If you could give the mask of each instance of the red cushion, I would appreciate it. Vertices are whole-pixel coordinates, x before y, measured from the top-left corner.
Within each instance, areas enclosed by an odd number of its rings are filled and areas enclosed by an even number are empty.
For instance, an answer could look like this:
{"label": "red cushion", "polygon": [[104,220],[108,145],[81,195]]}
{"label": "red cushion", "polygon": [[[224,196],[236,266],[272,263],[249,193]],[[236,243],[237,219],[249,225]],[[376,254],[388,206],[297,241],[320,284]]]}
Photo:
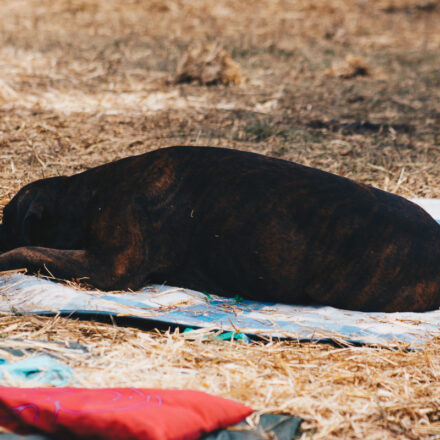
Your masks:
{"label": "red cushion", "polygon": [[38,431],[63,437],[66,432],[82,438],[109,439],[115,440],[124,439],[144,439],[153,440],[196,439],[208,432],[240,422],[251,413],[252,409],[241,404],[201,392],[184,390],[140,389],[131,388],[97,389],[65,388],[18,388],[0,387],[0,425],[12,431],[21,433]]}

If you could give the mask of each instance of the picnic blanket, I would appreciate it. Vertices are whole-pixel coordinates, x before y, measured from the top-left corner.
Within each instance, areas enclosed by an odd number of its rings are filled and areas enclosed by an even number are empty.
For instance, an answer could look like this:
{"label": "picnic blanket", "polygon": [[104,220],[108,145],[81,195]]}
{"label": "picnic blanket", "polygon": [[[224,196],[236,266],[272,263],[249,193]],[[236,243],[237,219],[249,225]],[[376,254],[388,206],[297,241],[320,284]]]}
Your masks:
{"label": "picnic blanket", "polygon": [[[186,289],[161,285],[148,286],[136,292],[110,293],[82,290],[57,283],[46,279],[17,274],[8,274],[0,277],[0,312],[47,314],[85,314],[114,316],[143,322],[147,325],[155,326],[159,323],[166,325],[195,328],[215,329],[229,332],[268,337],[291,338],[302,340],[342,339],[350,342],[363,343],[393,344],[400,342],[416,345],[422,344],[432,337],[440,335],[440,310],[418,313],[370,313],[342,310],[326,306],[300,306],[243,300],[238,296],[234,298],[226,298]],[[416,201],[436,218],[440,220],[440,199],[417,199]]]}
{"label": "picnic blanket", "polygon": [[233,298],[225,298],[185,289],[154,284],[134,293],[110,293],[80,290],[45,279],[21,274],[12,274],[0,277],[0,312],[47,314],[68,314],[107,315],[140,321],[150,322],[153,327],[160,323],[184,327],[212,329],[259,336],[300,339],[344,339],[351,342],[390,344],[399,341],[414,344],[421,344],[434,335],[440,335],[440,310],[421,313],[370,313],[342,310],[326,306],[295,306],[268,302],[264,303]]}

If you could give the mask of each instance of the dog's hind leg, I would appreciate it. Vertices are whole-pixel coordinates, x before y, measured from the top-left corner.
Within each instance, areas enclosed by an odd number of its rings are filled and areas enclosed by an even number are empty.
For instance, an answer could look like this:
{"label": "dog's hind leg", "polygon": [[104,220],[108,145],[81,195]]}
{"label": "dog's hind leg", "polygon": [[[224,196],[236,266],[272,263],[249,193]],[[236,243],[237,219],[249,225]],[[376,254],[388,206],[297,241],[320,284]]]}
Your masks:
{"label": "dog's hind leg", "polygon": [[118,288],[127,288],[121,280],[129,277],[129,274],[124,272],[123,269],[115,272],[115,264],[110,261],[104,261],[84,250],[64,250],[39,247],[22,247],[0,254],[0,272],[17,269],[25,269],[30,273],[35,273],[39,272],[53,276],[59,279],[72,280],[84,279],[88,283],[102,290],[112,290]]}

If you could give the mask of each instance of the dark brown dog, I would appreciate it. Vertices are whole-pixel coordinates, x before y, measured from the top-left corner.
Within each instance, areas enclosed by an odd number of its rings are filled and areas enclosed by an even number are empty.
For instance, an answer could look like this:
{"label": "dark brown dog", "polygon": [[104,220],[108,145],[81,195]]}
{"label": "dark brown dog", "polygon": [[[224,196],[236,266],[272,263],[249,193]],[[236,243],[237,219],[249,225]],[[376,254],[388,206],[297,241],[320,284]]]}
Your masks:
{"label": "dark brown dog", "polygon": [[233,150],[204,147],[171,147],[104,165],[70,177],[58,177],[37,181],[21,189],[5,208],[0,233],[0,271],[26,267],[31,272],[46,270],[57,277],[67,279],[87,277],[89,283],[103,290],[136,289],[148,283],[167,283],[228,296],[238,294],[251,299],[283,302],[292,304],[312,302],[350,309],[382,311],[422,311],[440,307],[440,226],[422,209],[401,197],[325,172],[285,161]]}

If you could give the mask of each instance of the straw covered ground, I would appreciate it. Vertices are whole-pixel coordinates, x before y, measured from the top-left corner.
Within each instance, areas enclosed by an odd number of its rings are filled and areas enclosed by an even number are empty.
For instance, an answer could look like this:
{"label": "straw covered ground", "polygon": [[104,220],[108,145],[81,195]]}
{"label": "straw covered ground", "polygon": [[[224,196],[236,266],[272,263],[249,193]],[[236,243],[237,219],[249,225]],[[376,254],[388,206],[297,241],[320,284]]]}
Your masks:
{"label": "straw covered ground", "polygon": [[[394,349],[345,346],[335,347],[324,344],[302,344],[294,342],[266,342],[247,344],[241,342],[212,340],[207,332],[173,333],[148,332],[98,323],[59,318],[2,315],[0,319],[1,330],[0,355],[9,360],[19,359],[1,350],[10,347],[23,350],[30,349],[35,353],[49,353],[73,368],[76,374],[72,386],[121,386],[196,389],[239,401],[261,411],[289,413],[305,418],[303,438],[326,439],[338,438],[399,439],[438,438],[440,403],[440,341],[432,341],[423,350],[405,351],[405,346]],[[10,379],[2,382],[9,385],[30,386]],[[88,350],[68,347],[71,342],[80,344]]]}
{"label": "straw covered ground", "polygon": [[[436,0],[263,0],[259,1],[157,0],[14,0],[0,3],[0,209],[22,185],[37,178],[74,173],[117,158],[175,144],[223,146],[257,152],[296,161],[350,177],[405,196],[440,197],[440,2]],[[143,331],[64,319],[6,315],[0,317],[0,347],[24,344],[56,353],[77,371],[78,384],[88,386],[131,385],[194,388],[230,397],[259,409],[289,412],[304,418],[305,438],[440,438],[440,342],[434,339],[422,350],[389,349],[272,342],[253,344],[192,340],[185,335]],[[53,341],[78,341],[89,349],[87,354],[61,347]]]}

